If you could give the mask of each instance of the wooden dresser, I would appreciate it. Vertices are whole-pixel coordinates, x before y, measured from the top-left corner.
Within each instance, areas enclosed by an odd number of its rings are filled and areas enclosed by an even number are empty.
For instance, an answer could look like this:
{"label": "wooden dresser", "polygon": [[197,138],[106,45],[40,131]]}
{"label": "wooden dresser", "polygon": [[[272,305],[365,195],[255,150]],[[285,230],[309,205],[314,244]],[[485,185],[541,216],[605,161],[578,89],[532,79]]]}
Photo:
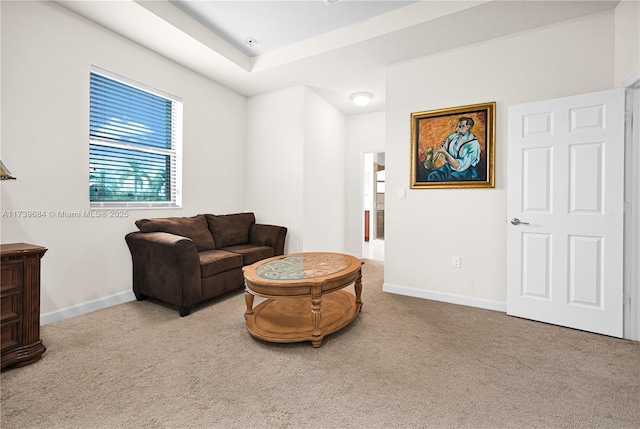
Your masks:
{"label": "wooden dresser", "polygon": [[24,243],[0,244],[1,261],[0,266],[1,270],[0,293],[1,351],[1,369],[27,365],[39,360],[46,349],[40,338],[40,267],[41,259],[47,249],[43,247]]}

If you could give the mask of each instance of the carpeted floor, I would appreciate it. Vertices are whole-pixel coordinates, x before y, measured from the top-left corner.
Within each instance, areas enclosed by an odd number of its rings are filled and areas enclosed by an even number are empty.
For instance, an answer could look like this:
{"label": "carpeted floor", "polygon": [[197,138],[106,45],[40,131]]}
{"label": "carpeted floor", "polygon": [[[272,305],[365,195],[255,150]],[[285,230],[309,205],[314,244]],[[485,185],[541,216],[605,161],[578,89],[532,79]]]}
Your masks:
{"label": "carpeted floor", "polygon": [[41,336],[47,349],[40,362],[1,373],[1,428],[28,428],[638,428],[640,424],[640,344],[510,317],[503,313],[383,293],[383,263],[367,260],[364,267],[363,312],[346,328],[326,338],[321,348],[314,349],[309,343],[273,344],[256,340],[247,333],[243,316],[245,305],[242,291],[223,297],[195,310],[189,317],[180,318],[176,310],[150,301],[128,303],[41,327]]}

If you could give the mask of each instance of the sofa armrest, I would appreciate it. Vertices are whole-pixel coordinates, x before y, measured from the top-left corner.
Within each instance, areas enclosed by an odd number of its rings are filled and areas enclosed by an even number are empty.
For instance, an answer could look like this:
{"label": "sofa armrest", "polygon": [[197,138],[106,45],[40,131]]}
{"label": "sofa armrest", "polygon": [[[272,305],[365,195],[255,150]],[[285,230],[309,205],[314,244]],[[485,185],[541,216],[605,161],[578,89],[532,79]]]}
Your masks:
{"label": "sofa armrest", "polygon": [[133,289],[137,298],[141,299],[146,296],[159,299],[178,306],[182,309],[188,309],[201,300],[200,260],[194,241],[188,238],[164,232],[133,232],[124,236],[131,253],[133,264]]}
{"label": "sofa armrest", "polygon": [[274,247],[274,256],[282,255],[284,251],[285,240],[287,231],[286,227],[262,224],[252,224],[249,233],[249,240],[250,244]]}

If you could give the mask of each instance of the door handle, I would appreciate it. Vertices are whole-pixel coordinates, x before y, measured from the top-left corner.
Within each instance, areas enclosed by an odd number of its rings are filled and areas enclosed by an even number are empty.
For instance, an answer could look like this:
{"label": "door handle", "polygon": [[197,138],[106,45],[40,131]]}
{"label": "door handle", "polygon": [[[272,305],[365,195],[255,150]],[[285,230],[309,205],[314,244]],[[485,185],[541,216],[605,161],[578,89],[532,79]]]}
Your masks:
{"label": "door handle", "polygon": [[518,219],[518,218],[514,218],[510,221],[512,225],[529,225],[529,223],[527,222],[523,222]]}

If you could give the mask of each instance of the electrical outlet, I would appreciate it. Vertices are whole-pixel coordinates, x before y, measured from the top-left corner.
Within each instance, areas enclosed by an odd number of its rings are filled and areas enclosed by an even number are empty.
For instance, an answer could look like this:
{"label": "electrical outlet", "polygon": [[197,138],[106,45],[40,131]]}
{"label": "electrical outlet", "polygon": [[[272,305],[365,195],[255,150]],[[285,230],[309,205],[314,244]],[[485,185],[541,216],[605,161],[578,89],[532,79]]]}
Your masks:
{"label": "electrical outlet", "polygon": [[460,268],[461,266],[461,258],[458,256],[452,256],[452,267],[456,268]]}
{"label": "electrical outlet", "polygon": [[299,247],[299,243],[300,242],[296,241],[293,244],[293,250],[299,250],[300,246]]}

